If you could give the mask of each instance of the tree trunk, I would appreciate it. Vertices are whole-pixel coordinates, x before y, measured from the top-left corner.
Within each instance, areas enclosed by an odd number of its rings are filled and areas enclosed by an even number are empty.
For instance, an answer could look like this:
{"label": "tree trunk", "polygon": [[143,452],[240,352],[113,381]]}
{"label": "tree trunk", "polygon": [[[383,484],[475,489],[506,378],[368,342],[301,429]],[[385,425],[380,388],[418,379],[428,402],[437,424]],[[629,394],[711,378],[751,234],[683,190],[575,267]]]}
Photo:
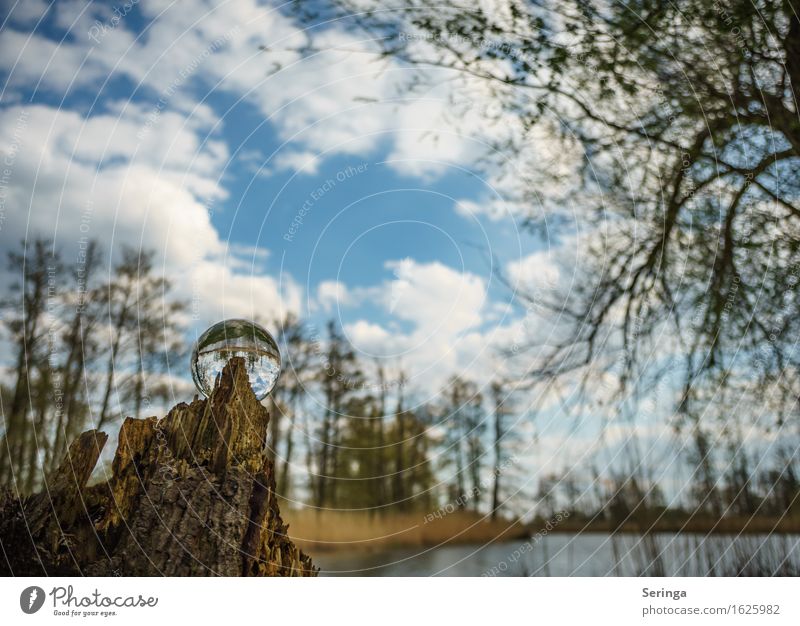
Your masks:
{"label": "tree trunk", "polygon": [[9,492],[0,504],[0,546],[6,558],[0,560],[0,573],[23,575],[141,575],[314,576],[318,572],[309,558],[290,541],[277,504],[272,463],[264,454],[269,415],[251,391],[243,359],[230,360],[209,399],[178,404],[164,418],[128,419],[122,424],[110,481],[87,488],[86,484],[108,436],[95,430],[83,434],[71,445],[59,469],[49,478],[45,492],[21,500]]}
{"label": "tree trunk", "polygon": [[492,491],[491,519],[495,520],[498,516],[500,505],[500,489],[502,453],[502,439],[503,435],[502,420],[504,409],[502,399],[502,389],[498,386],[493,388],[493,394],[495,398],[494,415],[494,438],[493,442],[494,456],[493,486]]}
{"label": "tree trunk", "polygon": [[294,448],[293,439],[297,410],[295,401],[290,417],[290,421],[287,430],[284,456],[279,481],[279,494],[283,499],[288,499],[290,488],[290,473],[291,461]]}

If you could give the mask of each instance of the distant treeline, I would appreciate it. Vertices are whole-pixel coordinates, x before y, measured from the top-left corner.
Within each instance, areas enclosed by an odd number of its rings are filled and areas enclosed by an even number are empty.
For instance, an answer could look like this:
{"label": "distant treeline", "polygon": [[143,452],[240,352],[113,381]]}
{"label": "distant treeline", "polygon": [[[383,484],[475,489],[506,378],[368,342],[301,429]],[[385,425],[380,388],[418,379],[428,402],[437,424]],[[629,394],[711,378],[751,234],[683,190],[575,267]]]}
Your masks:
{"label": "distant treeline", "polygon": [[450,500],[459,509],[500,511],[506,481],[510,482],[513,473],[504,472],[518,439],[508,428],[507,392],[502,381],[493,382],[486,398],[475,382],[452,376],[435,401],[421,404],[413,401],[408,389],[409,374],[397,366],[390,377],[384,364],[362,361],[333,321],[328,322],[325,337],[316,336],[312,328],[291,316],[278,323],[280,339],[286,353],[284,372],[270,399],[273,404],[270,452],[278,461],[278,491],[285,496],[292,492],[291,467],[303,465],[308,503],[316,507],[382,511],[430,510],[443,500]]}
{"label": "distant treeline", "polygon": [[[570,459],[568,441],[556,468],[534,468],[528,455],[536,449],[534,417],[519,409],[509,381],[495,380],[483,385],[460,376],[451,377],[434,399],[422,403],[408,382],[414,378],[400,366],[359,356],[332,320],[322,332],[291,315],[281,320],[259,320],[275,331],[283,354],[283,373],[269,400],[272,416],[267,452],[275,461],[278,493],[285,498],[319,508],[373,512],[418,512],[429,515],[460,510],[515,516],[534,511],[544,520],[559,511],[570,512],[570,524],[599,528],[619,528],[636,524],[673,525],[687,519],[798,517],[800,462],[790,443],[773,445],[768,456],[748,448],[739,429],[727,428],[713,441],[709,429],[697,426],[683,438],[690,442],[667,473],[635,455],[635,446],[624,447],[613,464],[603,466],[597,458]],[[74,265],[68,268],[50,242],[36,239],[8,256],[12,280],[4,300],[3,339],[9,347],[2,389],[2,420],[0,427],[0,485],[27,494],[40,489],[45,476],[58,464],[68,443],[86,428],[103,428],[113,433],[124,416],[143,417],[180,400],[168,372],[188,373],[187,306],[172,295],[170,281],[154,272],[153,253],[126,248],[110,268],[98,243],[87,241]],[[679,497],[665,497],[665,483],[678,484]]]}
{"label": "distant treeline", "polygon": [[0,443],[0,484],[27,494],[41,486],[42,478],[58,465],[69,442],[85,428],[108,428],[124,414],[141,417],[156,400],[167,398],[170,389],[159,377],[182,350],[184,337],[176,318],[185,305],[170,298],[170,282],[154,273],[152,252],[123,248],[119,262],[109,271],[98,242],[82,240],[75,263],[66,265],[51,242],[39,239],[22,245],[19,251],[9,253],[10,286],[3,300],[4,340],[10,349],[6,354],[6,374],[2,382],[2,439]]}

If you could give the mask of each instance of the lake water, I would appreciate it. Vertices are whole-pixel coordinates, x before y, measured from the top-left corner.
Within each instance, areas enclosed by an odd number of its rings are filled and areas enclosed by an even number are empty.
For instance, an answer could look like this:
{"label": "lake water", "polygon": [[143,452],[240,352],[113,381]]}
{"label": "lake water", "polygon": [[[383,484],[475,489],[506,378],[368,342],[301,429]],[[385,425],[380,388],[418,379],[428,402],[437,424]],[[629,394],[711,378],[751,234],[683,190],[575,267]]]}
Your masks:
{"label": "lake water", "polygon": [[551,534],[535,540],[498,543],[481,546],[446,546],[430,548],[395,549],[384,552],[358,554],[339,552],[319,553],[313,557],[324,576],[592,576],[641,575],[691,576],[712,575],[761,575],[800,574],[800,535],[729,535],[657,534],[645,536],[596,533]]}

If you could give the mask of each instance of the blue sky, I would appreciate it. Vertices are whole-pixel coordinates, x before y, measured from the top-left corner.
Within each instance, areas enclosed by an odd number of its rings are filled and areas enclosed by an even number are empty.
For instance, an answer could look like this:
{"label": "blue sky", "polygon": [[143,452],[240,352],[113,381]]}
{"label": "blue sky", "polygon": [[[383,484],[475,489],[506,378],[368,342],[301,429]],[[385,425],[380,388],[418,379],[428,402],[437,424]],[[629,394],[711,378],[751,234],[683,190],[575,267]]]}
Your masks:
{"label": "blue sky", "polygon": [[[477,111],[453,121],[451,75],[426,73],[389,62],[376,62],[375,46],[336,24],[314,35],[317,51],[307,58],[295,51],[305,40],[301,30],[274,4],[253,1],[177,3],[150,1],[110,4],[31,1],[16,4],[4,18],[2,110],[5,152],[14,153],[2,239],[4,248],[30,233],[54,238],[68,259],[84,234],[100,239],[112,260],[124,243],[155,248],[162,268],[196,312],[195,331],[222,317],[241,316],[268,319],[292,310],[317,325],[333,316],[362,353],[437,372],[422,378],[423,387],[439,383],[455,371],[504,370],[495,349],[520,330],[523,313],[495,274],[525,263],[545,262],[547,244],[520,229],[521,206],[506,207],[497,177],[476,165],[490,139]],[[429,81],[424,89],[410,92],[404,87],[414,76]]]}

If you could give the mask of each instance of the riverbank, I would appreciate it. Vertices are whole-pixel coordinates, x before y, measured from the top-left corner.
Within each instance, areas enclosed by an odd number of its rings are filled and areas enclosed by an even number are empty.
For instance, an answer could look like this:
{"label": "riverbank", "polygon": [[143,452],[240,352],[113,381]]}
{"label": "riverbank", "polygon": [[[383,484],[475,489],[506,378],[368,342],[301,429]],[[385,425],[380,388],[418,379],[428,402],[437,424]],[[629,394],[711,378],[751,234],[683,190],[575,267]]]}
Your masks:
{"label": "riverbank", "polygon": [[283,518],[289,523],[289,535],[297,545],[310,553],[347,549],[367,552],[384,550],[390,548],[421,547],[444,545],[480,544],[496,541],[509,541],[528,537],[530,532],[527,526],[518,522],[501,518],[494,520],[477,513],[459,511],[436,518],[418,513],[391,514],[383,516],[367,512],[318,511],[309,509],[287,511]]}
{"label": "riverbank", "polygon": [[[739,534],[800,534],[800,516],[766,517],[731,516],[720,518],[685,515],[666,515],[660,518],[630,521],[623,524],[616,524],[604,519],[582,519],[571,516],[560,523],[551,531],[558,533],[632,533],[636,534],[649,533]],[[528,525],[532,533],[545,524],[546,520],[537,520]]]}
{"label": "riverbank", "polygon": [[694,516],[665,515],[659,521],[634,521],[621,525],[614,525],[603,519],[582,519],[573,515],[564,518],[556,524],[543,519],[527,523],[501,518],[494,520],[474,512],[458,511],[436,518],[418,513],[396,513],[383,515],[367,512],[316,511],[312,509],[287,510],[284,518],[289,524],[288,534],[297,545],[312,554],[322,551],[352,550],[360,552],[376,552],[396,548],[416,548],[447,545],[452,546],[488,543],[526,539],[540,533],[552,534],[619,533],[627,534],[662,533],[730,535],[748,534],[800,534],[800,517],[771,518],[726,517],[722,519]]}

